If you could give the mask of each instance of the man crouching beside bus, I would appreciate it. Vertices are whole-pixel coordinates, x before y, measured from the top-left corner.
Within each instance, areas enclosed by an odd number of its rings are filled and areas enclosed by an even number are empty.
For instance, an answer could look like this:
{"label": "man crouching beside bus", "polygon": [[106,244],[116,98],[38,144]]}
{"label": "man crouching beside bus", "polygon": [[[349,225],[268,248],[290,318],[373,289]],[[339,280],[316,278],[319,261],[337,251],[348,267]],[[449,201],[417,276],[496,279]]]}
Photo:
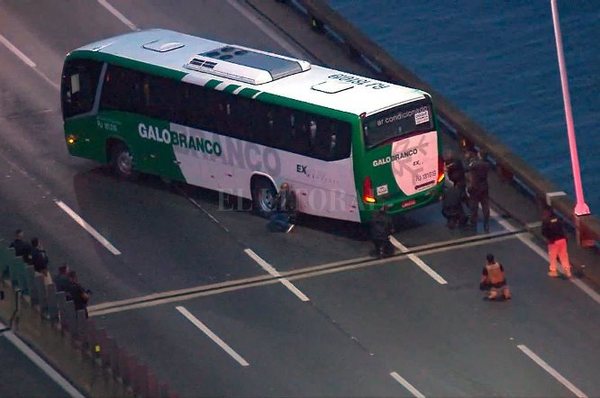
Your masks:
{"label": "man crouching beside bus", "polygon": [[501,292],[505,300],[511,299],[511,294],[506,280],[503,266],[499,263],[495,261],[493,254],[487,254],[486,258],[487,262],[483,269],[480,284],[480,290],[489,290],[488,294],[485,298],[489,300],[495,300]]}
{"label": "man crouching beside bus", "polygon": [[276,196],[275,200],[273,213],[270,217],[270,220],[268,224],[269,229],[274,232],[282,232],[289,233],[295,225],[296,219],[296,195],[290,188],[288,183],[285,182],[280,185],[280,190]]}

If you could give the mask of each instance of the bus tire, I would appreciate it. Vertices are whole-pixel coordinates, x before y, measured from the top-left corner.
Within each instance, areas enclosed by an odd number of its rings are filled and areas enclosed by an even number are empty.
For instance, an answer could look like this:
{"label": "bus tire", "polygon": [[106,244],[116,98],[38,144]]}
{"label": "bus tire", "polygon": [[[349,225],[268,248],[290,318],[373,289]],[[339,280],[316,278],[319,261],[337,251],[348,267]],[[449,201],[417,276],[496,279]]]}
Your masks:
{"label": "bus tire", "polygon": [[130,151],[128,147],[123,143],[119,142],[111,147],[110,155],[110,164],[113,171],[117,177],[128,180],[132,180],[136,178],[139,174],[133,169],[134,161],[133,156]]}
{"label": "bus tire", "polygon": [[256,177],[258,178],[253,179],[251,188],[252,200],[252,208],[255,213],[267,219],[272,214],[277,192],[272,183],[267,178]]}

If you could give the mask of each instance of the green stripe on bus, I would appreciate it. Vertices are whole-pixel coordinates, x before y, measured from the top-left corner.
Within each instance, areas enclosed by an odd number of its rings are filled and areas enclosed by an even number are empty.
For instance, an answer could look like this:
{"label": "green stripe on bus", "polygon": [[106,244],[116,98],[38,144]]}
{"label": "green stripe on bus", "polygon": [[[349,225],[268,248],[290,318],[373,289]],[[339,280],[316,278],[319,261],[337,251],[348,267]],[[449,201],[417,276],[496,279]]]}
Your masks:
{"label": "green stripe on bus", "polygon": [[203,86],[209,89],[213,89],[217,86],[222,83],[222,81],[214,79],[212,79],[210,80]]}
{"label": "green stripe on bus", "polygon": [[249,88],[245,88],[241,90],[238,95],[243,96],[241,97],[251,98],[255,95],[261,91]]}
{"label": "green stripe on bus", "polygon": [[223,90],[228,93],[231,93],[242,86],[235,84],[234,84],[230,84]]}
{"label": "green stripe on bus", "polygon": [[94,51],[82,50],[78,50],[69,54],[66,60],[73,59],[92,59],[102,62],[106,62],[115,65],[136,70],[163,77],[176,80],[182,80],[186,73],[155,65],[113,55]]}

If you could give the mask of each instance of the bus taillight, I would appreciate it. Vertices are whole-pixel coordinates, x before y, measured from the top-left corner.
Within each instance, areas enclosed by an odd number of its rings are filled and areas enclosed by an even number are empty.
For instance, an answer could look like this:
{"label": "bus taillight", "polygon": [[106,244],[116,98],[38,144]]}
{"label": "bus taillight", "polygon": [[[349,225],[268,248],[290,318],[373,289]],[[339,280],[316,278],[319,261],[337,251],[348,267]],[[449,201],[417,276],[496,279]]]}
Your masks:
{"label": "bus taillight", "polygon": [[76,136],[71,134],[66,137],[66,140],[69,145],[73,145],[77,140]]}
{"label": "bus taillight", "polygon": [[376,201],[373,190],[371,180],[369,176],[366,176],[363,182],[363,201],[366,203],[375,203]]}
{"label": "bus taillight", "polygon": [[445,176],[444,171],[445,173],[445,163],[442,156],[439,156],[438,159],[438,176],[437,181],[438,183],[442,182]]}

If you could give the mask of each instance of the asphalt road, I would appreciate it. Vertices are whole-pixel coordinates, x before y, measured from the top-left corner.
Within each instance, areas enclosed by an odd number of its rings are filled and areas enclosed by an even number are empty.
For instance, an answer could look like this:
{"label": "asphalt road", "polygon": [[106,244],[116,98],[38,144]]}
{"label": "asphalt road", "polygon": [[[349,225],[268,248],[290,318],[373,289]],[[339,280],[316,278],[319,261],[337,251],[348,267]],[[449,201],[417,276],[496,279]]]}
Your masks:
{"label": "asphalt road", "polygon": [[[0,1],[0,170],[0,214],[5,242],[16,228],[23,228],[28,236],[40,236],[48,251],[53,271],[64,261],[78,272],[80,281],[93,291],[91,316],[182,396],[567,396],[599,396],[600,304],[596,295],[581,290],[581,281],[547,279],[543,247],[512,220],[496,216],[490,236],[446,229],[437,205],[397,218],[398,253],[408,249],[413,254],[375,262],[370,256],[371,247],[360,226],[308,217],[290,234],[268,234],[264,220],[244,211],[224,210],[216,193],[198,189],[173,187],[154,177],[145,177],[134,183],[117,180],[98,164],[68,156],[64,142],[58,88],[63,56],[70,50],[85,43],[138,28],[161,27],[306,58],[312,61],[360,71],[361,67],[345,59],[328,41],[313,33],[288,8],[275,2],[197,1],[111,1],[112,13],[104,1]],[[515,299],[502,303],[484,302],[476,285],[487,252],[494,252],[506,268]],[[57,203],[64,203],[97,230],[121,253],[115,256],[69,217]],[[153,294],[155,299],[142,304],[139,298]],[[267,13],[274,25],[256,10]]]}

